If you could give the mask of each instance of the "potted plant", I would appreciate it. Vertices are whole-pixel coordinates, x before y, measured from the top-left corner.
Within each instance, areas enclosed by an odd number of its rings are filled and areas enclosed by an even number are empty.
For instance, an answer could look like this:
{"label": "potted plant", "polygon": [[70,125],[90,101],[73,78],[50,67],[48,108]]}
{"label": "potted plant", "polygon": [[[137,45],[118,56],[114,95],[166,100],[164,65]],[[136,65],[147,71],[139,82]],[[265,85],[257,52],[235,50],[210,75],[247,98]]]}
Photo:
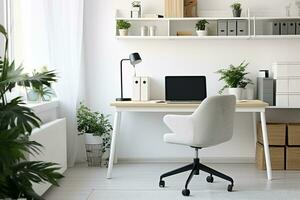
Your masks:
{"label": "potted plant", "polygon": [[[112,128],[111,124],[109,121],[108,117],[98,112],[94,112],[89,108],[82,103],[80,103],[80,107],[77,111],[77,128],[79,132],[79,135],[84,135],[85,139],[87,154],[88,161],[91,159],[97,159],[100,166],[101,166],[102,156],[110,146],[110,139],[111,141],[110,135]],[[96,145],[95,147],[99,149],[89,148],[89,145]],[[90,162],[87,163],[91,166],[95,165]],[[89,158],[92,154],[93,158]],[[91,151],[96,151],[96,153]]]}
{"label": "potted plant", "polygon": [[243,61],[240,65],[236,66],[235,66],[231,64],[228,69],[221,69],[216,72],[217,73],[221,75],[220,79],[218,80],[222,80],[225,82],[225,86],[219,91],[220,94],[223,93],[224,89],[228,88],[228,94],[230,94],[235,95],[237,100],[240,100],[242,96],[242,92],[245,87],[249,84],[253,84],[253,83],[249,78],[245,77],[245,76],[250,73],[246,72],[246,69],[249,64],[250,63],[245,63],[245,61]]}
{"label": "potted plant", "polygon": [[128,21],[122,20],[118,20],[117,23],[117,28],[119,31],[119,35],[122,36],[127,36],[128,34],[128,30],[131,26],[131,25]]}
{"label": "potted plant", "polygon": [[207,28],[206,24],[210,24],[205,20],[201,20],[197,22],[196,25],[196,31],[198,36],[207,36]]}
{"label": "potted plant", "polygon": [[32,85],[41,86],[49,86],[51,83],[56,81],[56,75],[55,71],[47,71],[43,72],[39,75],[33,75],[31,76],[23,72],[23,68],[20,66],[16,66],[14,61],[10,61],[8,54],[8,35],[4,27],[0,23],[0,32],[1,36],[4,36],[4,55],[0,57],[0,142],[0,199],[44,199],[36,193],[32,183],[38,183],[43,184],[48,182],[54,185],[58,186],[58,180],[64,176],[58,172],[60,168],[58,164],[49,162],[39,161],[27,161],[26,158],[28,154],[36,155],[40,153],[42,149],[42,145],[35,141],[30,141],[29,137],[33,129],[40,126],[41,120],[31,109],[25,106],[21,96],[19,96],[12,99],[8,99],[7,96],[17,85],[26,86]]}
{"label": "potted plant", "polygon": [[241,17],[242,8],[241,7],[241,3],[235,2],[237,3],[233,3],[231,6],[233,14],[233,17]]}

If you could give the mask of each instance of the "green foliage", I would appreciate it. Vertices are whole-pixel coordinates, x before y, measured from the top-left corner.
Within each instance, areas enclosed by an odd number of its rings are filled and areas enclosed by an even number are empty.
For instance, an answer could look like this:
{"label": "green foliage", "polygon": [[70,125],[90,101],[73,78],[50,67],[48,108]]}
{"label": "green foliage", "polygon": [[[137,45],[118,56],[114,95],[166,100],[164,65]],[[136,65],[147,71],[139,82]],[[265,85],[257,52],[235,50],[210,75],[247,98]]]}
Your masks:
{"label": "green foliage", "polygon": [[97,136],[102,138],[102,141],[101,150],[103,154],[110,146],[111,137],[110,136],[112,129],[111,123],[109,121],[108,116],[106,116],[98,112],[94,112],[89,109],[91,108],[89,108],[82,103],[80,103],[80,107],[77,111],[77,128],[80,134],[80,135],[87,134],[93,134],[93,136]]}
{"label": "green foliage", "polygon": [[196,26],[196,30],[205,30],[206,27],[207,26],[205,25],[210,23],[205,20],[201,20],[197,22],[195,28]]}
{"label": "green foliage", "polygon": [[131,25],[128,21],[122,20],[117,20],[117,28],[120,29],[128,29],[132,26]]}
{"label": "green foliage", "polygon": [[57,181],[63,176],[57,172],[59,168],[57,164],[48,162],[36,161],[26,161],[26,155],[30,154],[35,155],[39,153],[42,145],[34,141],[29,141],[29,136],[34,128],[39,126],[41,121],[30,108],[25,107],[21,97],[17,97],[11,100],[7,100],[6,94],[18,85],[27,86],[27,87],[32,86],[40,87],[45,86],[50,86],[52,82],[56,81],[56,75],[54,71],[46,71],[42,73],[31,76],[23,72],[22,66],[16,67],[14,62],[10,62],[8,58],[8,37],[5,28],[0,24],[0,32],[5,38],[4,56],[0,58],[0,199],[4,199],[8,198],[15,199],[22,198],[31,199],[44,199],[36,194],[32,187],[32,183],[49,182],[57,186]]}
{"label": "green foliage", "polygon": [[132,7],[140,7],[141,6],[141,2],[139,1],[133,1],[132,3]]}
{"label": "green foliage", "polygon": [[233,3],[230,7],[234,10],[241,10],[242,8],[241,7],[241,3],[235,2],[237,3]]}
{"label": "green foliage", "polygon": [[221,75],[221,76],[219,80],[223,80],[225,82],[225,86],[218,92],[221,93],[223,92],[225,88],[244,88],[249,84],[253,84],[251,79],[244,77],[248,74],[250,73],[246,72],[245,72],[247,67],[249,64],[250,63],[246,63],[246,65],[244,60],[240,65],[236,66],[235,66],[231,64],[229,67],[229,69],[221,69],[216,72],[217,73]]}

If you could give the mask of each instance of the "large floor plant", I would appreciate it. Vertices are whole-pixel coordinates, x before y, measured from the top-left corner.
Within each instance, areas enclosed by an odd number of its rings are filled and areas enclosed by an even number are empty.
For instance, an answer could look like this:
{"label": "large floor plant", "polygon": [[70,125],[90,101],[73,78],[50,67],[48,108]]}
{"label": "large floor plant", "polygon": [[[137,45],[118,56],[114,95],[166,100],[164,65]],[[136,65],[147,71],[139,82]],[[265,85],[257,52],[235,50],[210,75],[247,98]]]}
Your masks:
{"label": "large floor plant", "polygon": [[46,71],[33,76],[23,73],[23,67],[16,67],[14,62],[10,62],[8,56],[8,36],[4,27],[0,24],[0,32],[5,38],[4,56],[0,58],[0,199],[16,199],[20,198],[33,199],[44,199],[32,189],[32,183],[50,182],[54,185],[58,185],[57,180],[63,177],[57,170],[61,168],[57,164],[49,162],[35,161],[26,161],[26,156],[29,154],[38,154],[42,145],[34,141],[30,141],[29,137],[34,127],[39,127],[41,120],[34,114],[32,110],[24,106],[24,103],[20,96],[9,101],[6,96],[8,92],[9,92],[18,85],[39,87],[46,86],[50,86],[51,82],[56,82],[56,75],[54,71]]}

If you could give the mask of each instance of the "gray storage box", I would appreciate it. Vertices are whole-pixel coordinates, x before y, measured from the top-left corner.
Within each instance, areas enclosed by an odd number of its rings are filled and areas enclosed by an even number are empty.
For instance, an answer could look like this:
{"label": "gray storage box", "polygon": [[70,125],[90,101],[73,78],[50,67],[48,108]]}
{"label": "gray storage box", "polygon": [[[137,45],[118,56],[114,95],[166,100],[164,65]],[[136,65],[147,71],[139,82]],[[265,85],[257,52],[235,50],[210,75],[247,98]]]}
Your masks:
{"label": "gray storage box", "polygon": [[296,33],[296,23],[294,22],[289,22],[288,25],[288,35],[295,35]]}
{"label": "gray storage box", "polygon": [[237,20],[237,35],[243,36],[244,35],[248,35],[248,21],[246,20]]}
{"label": "gray storage box", "polygon": [[280,28],[281,26],[280,30],[280,34],[283,35],[287,35],[288,33],[288,22],[281,22],[281,24]]}
{"label": "gray storage box", "polygon": [[259,77],[258,79],[257,77],[257,93],[258,99],[263,101],[267,103],[271,106],[275,105],[274,104],[274,79],[272,78],[263,78]]}
{"label": "gray storage box", "polygon": [[296,34],[299,35],[300,35],[300,21],[296,22]]}
{"label": "gray storage box", "polygon": [[280,35],[280,23],[278,22],[272,22],[272,34],[275,35]]}
{"label": "gray storage box", "polygon": [[218,20],[218,27],[217,25],[218,29],[218,35],[221,36],[226,36],[227,34],[227,20]]}
{"label": "gray storage box", "polygon": [[237,34],[237,21],[235,20],[228,20],[227,24],[228,22],[228,36],[236,36]]}

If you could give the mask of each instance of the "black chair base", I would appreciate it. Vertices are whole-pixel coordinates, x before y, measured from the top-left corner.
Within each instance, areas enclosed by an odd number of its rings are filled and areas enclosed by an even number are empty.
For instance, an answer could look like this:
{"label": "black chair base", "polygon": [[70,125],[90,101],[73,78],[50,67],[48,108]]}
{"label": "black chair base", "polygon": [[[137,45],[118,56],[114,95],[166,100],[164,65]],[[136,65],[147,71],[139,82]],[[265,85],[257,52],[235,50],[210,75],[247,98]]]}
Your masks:
{"label": "black chair base", "polygon": [[213,176],[217,176],[217,177],[221,178],[230,182],[230,186],[229,184],[226,191],[231,192],[233,188],[234,184],[234,182],[232,178],[224,174],[206,166],[200,163],[199,158],[195,158],[193,163],[177,169],[171,171],[164,174],[160,176],[159,186],[161,187],[165,187],[165,181],[162,179],[173,175],[192,170],[191,171],[186,181],[185,186],[186,187],[182,190],[182,194],[185,196],[189,196],[190,195],[190,191],[188,188],[188,186],[190,182],[194,175],[199,175],[199,172],[200,170],[205,172],[209,174],[210,175],[206,177],[207,182],[212,183],[214,180]]}

